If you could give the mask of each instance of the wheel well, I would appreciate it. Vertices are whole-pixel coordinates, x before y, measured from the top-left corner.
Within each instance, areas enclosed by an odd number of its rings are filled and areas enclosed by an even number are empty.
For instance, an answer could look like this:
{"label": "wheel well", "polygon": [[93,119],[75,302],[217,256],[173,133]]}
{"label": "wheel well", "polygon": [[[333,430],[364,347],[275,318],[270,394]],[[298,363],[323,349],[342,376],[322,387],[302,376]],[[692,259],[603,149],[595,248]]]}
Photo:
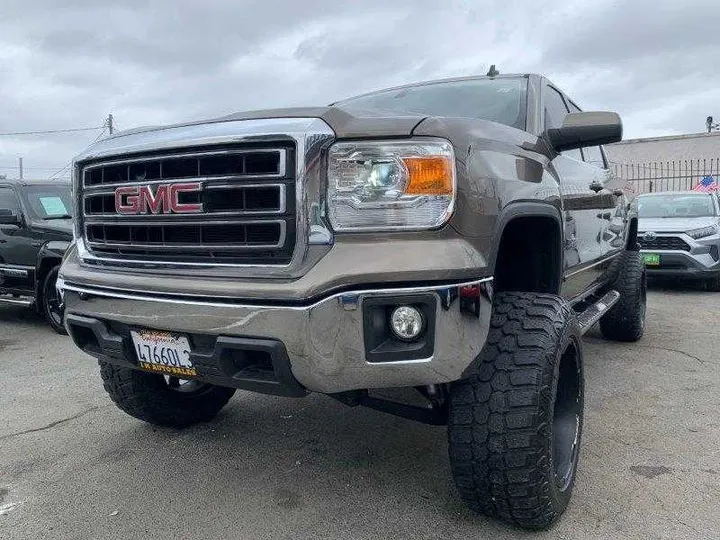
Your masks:
{"label": "wheel well", "polygon": [[548,216],[516,217],[506,225],[503,231],[495,264],[494,281],[496,291],[536,292],[558,294],[560,287],[561,265],[562,258],[560,229],[556,219]]}

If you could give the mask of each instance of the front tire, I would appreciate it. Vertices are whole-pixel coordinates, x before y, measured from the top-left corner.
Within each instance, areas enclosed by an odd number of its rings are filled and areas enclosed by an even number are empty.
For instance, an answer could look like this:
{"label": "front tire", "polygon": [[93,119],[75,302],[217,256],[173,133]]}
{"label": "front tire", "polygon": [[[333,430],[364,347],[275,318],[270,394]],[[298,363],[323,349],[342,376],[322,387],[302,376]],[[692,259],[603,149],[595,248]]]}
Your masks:
{"label": "front tire", "polygon": [[64,314],[64,310],[56,285],[59,270],[60,266],[56,266],[48,272],[43,281],[42,298],[42,306],[43,314],[51,328],[59,334],[64,335],[68,334],[63,320]]}
{"label": "front tire", "polygon": [[561,298],[546,294],[508,292],[495,295],[489,334],[475,373],[451,385],[449,420],[449,450],[452,473],[459,493],[471,509],[527,529],[545,529],[562,515],[570,499],[576,473],[583,419],[583,396],[584,388],[581,337],[573,312]]}
{"label": "front tire", "polygon": [[618,259],[618,265],[617,276],[614,283],[609,286],[620,293],[620,298],[616,303],[600,320],[600,328],[603,335],[606,339],[626,342],[634,342],[639,340],[644,332],[647,296],[647,280],[646,271],[640,253],[636,251],[624,251]]}
{"label": "front tire", "polygon": [[129,415],[149,423],[161,426],[181,428],[197,423],[212,420],[234,394],[235,389],[217,386],[196,381],[182,381],[176,378],[113,365],[107,362],[99,361],[104,388],[118,407]]}

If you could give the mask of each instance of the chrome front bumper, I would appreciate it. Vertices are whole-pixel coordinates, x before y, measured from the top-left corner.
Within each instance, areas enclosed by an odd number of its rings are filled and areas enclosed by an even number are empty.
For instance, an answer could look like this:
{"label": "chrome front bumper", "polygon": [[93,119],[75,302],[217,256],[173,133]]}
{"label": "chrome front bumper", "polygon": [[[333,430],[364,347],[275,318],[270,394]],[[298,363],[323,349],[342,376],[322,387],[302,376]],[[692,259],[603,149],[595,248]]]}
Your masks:
{"label": "chrome front bumper", "polygon": [[[492,277],[458,284],[449,284],[424,287],[361,290],[336,294],[308,305],[260,305],[222,300],[217,301],[149,295],[75,285],[61,280],[58,287],[63,291],[66,317],[99,322],[102,328],[124,328],[120,334],[131,328],[146,328],[186,334],[214,340],[217,345],[224,339],[245,338],[276,340],[284,346],[294,379],[306,390],[325,393],[374,388],[414,386],[451,382],[459,379],[479,353],[486,339],[491,315]],[[429,299],[434,313],[432,353],[428,356],[398,361],[368,361],[365,333],[370,331],[368,320],[364,319],[365,308],[374,302],[387,300],[396,303],[411,303],[420,296]],[[133,366],[136,362],[131,346],[117,362]],[[111,351],[94,350],[90,353],[113,362]],[[130,338],[120,335],[114,339],[119,342]],[[68,324],[71,335],[78,341],[72,326]]]}

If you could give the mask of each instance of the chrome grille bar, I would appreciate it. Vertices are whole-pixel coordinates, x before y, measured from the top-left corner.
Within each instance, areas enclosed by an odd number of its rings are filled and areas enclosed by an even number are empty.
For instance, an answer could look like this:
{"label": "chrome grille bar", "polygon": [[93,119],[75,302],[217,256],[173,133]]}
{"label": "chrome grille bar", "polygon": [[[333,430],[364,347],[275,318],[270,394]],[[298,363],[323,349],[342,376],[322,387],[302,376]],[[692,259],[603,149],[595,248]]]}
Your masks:
{"label": "chrome grille bar", "polygon": [[[279,146],[257,144],[191,152],[186,150],[122,159],[110,159],[87,164],[81,170],[82,234],[89,251],[122,260],[124,254],[132,254],[134,259],[146,257],[150,263],[158,257],[190,262],[215,261],[219,258],[229,263],[236,259],[244,264],[280,264],[289,262],[293,254],[296,238],[296,195],[294,157],[294,144],[285,141]],[[161,206],[141,205],[139,209],[142,213],[119,213],[116,208],[115,190],[120,187],[125,188],[119,197],[128,197],[127,188],[140,187],[153,197],[159,196],[160,185],[166,190],[174,183],[191,183],[200,185],[200,191],[183,192],[177,202],[200,205],[201,212],[174,214],[163,199]]]}
{"label": "chrome grille bar", "polygon": [[[259,209],[241,209],[233,211],[222,210],[206,212],[200,215],[225,216],[234,216],[273,215],[284,214],[287,209],[286,185],[278,183],[262,184],[255,183],[249,184],[240,184],[229,182],[220,183],[203,183],[206,191],[221,190],[252,190],[252,189],[277,191],[277,203],[273,208]],[[85,222],[104,220],[110,221],[140,219],[147,217],[147,214],[127,215],[120,215],[115,212],[88,212],[85,204]],[[101,197],[113,198],[111,202],[114,206],[114,190],[103,187],[106,189],[100,190],[86,191],[84,198],[85,202]],[[207,178],[192,180],[204,182]],[[162,219],[165,215],[158,215],[157,219]],[[168,183],[164,180],[156,183]]]}
{"label": "chrome grille bar", "polygon": [[[88,244],[92,247],[135,248],[160,251],[166,248],[200,250],[204,249],[223,250],[266,249],[280,247],[285,243],[286,229],[285,221],[276,220],[270,221],[263,221],[249,221],[237,222],[233,221],[223,222],[218,221],[210,222],[213,226],[244,226],[273,224],[278,226],[279,234],[277,242],[267,244],[259,243],[248,243],[240,244],[207,242],[200,244],[193,244],[163,241],[158,243],[154,242],[140,243],[112,241],[114,242],[90,240],[91,235],[88,234],[88,227],[93,225],[88,223],[85,227]],[[170,226],[174,227],[191,226],[197,226],[198,222],[173,222],[160,225],[156,222],[136,222],[129,226],[150,227]]]}
{"label": "chrome grille bar", "polygon": [[[102,182],[98,184],[87,184],[87,173],[100,168],[114,167],[125,165],[129,167],[134,164],[153,162],[161,163],[166,160],[175,159],[195,158],[199,159],[220,156],[245,155],[262,152],[278,153],[278,167],[276,172],[262,173],[257,174],[251,173],[226,175],[224,179],[245,178],[280,178],[285,176],[287,172],[287,150],[283,148],[277,149],[260,149],[254,150],[246,149],[191,152],[183,152],[118,160],[106,161],[85,166],[82,171],[83,179],[83,189],[88,190],[110,188],[136,184],[138,180],[130,180],[128,170],[128,180],[121,182]],[[163,176],[161,170],[159,179],[143,179],[142,184],[158,183],[183,180],[190,177],[183,177]],[[197,181],[208,180],[209,177],[202,176],[199,172],[193,176]],[[213,175],[212,179],[220,179],[223,175]]]}

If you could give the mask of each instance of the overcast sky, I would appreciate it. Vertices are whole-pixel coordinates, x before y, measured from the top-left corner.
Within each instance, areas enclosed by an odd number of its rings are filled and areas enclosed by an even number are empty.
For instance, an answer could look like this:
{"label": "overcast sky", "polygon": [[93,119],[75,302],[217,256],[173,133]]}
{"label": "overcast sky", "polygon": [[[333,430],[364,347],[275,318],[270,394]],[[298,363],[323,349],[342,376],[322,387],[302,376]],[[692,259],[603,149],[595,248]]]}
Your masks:
{"label": "overcast sky", "polygon": [[[111,111],[120,129],[216,116],[247,109],[323,104],[369,90],[426,79],[485,73],[492,63],[502,72],[540,72],[550,77],[585,109],[617,110],[623,117],[626,138],[704,131],[705,118],[712,113],[720,121],[720,0],[555,0],[357,0],[311,0],[93,1],[70,0],[25,2],[0,0],[0,133],[8,132],[100,126]],[[27,177],[49,177],[100,134],[99,130],[80,134],[41,136],[0,136],[0,174],[16,175],[17,156],[24,156]]]}

